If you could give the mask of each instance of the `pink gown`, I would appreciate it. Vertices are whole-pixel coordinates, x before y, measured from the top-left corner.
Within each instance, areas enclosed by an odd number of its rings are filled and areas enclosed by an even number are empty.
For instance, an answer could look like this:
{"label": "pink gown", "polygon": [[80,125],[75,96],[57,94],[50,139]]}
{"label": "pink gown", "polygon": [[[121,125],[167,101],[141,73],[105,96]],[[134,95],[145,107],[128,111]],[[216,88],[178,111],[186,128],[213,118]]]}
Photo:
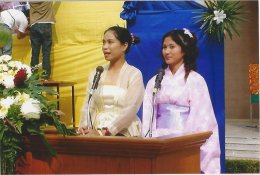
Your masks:
{"label": "pink gown", "polygon": [[[174,75],[172,73],[168,67],[166,70],[161,85],[161,90],[156,94],[155,101],[155,106],[152,134],[153,137],[161,136],[171,134],[188,134],[206,131],[212,131],[213,133],[207,141],[201,147],[201,153],[200,157],[201,161],[200,165],[201,167],[201,171],[205,173],[220,173],[220,150],[218,128],[207,86],[203,77],[199,74],[191,70],[186,82],[184,78],[185,74],[184,65],[183,63]],[[145,136],[149,129],[151,113],[152,113],[152,93],[155,82],[155,75],[148,83],[145,92],[143,104],[143,118],[142,135]],[[147,137],[149,137],[148,133]]]}

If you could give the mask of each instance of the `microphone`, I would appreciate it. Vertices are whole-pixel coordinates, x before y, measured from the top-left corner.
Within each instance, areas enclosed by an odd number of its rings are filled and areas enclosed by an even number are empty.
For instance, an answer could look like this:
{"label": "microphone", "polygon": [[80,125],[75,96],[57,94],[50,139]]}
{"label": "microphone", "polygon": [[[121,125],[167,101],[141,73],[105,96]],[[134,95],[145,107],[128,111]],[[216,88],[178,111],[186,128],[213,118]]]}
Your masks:
{"label": "microphone", "polygon": [[93,129],[92,119],[91,114],[90,108],[92,100],[92,96],[95,90],[96,88],[97,90],[99,80],[100,80],[101,75],[104,70],[105,69],[101,66],[98,66],[96,69],[96,73],[93,80],[92,86],[89,92],[88,103],[87,109],[88,113],[87,111],[88,116],[87,117],[88,123],[88,127]]}
{"label": "microphone", "polygon": [[153,90],[153,95],[155,95],[159,90],[160,88],[161,90],[161,84],[163,77],[165,73],[164,69],[160,68],[162,69],[159,69],[158,73],[155,79],[155,84]]}
{"label": "microphone", "polygon": [[155,84],[153,90],[153,96],[156,94],[161,87],[161,83],[164,75],[165,75],[165,70],[161,68],[160,68],[157,75],[155,80]]}
{"label": "microphone", "polygon": [[149,137],[152,137],[152,131],[154,116],[155,99],[155,95],[161,87],[161,83],[164,75],[165,75],[165,70],[162,68],[160,68],[157,75],[155,79],[155,84],[153,90],[152,103],[153,103],[152,107],[153,105],[152,112],[152,116],[150,117],[149,128],[149,129],[145,136],[146,137],[149,132]]}
{"label": "microphone", "polygon": [[90,92],[91,96],[96,88],[97,90],[99,80],[100,80],[101,75],[104,70],[105,69],[101,66],[98,66],[96,69],[96,73],[93,80],[92,86]]}

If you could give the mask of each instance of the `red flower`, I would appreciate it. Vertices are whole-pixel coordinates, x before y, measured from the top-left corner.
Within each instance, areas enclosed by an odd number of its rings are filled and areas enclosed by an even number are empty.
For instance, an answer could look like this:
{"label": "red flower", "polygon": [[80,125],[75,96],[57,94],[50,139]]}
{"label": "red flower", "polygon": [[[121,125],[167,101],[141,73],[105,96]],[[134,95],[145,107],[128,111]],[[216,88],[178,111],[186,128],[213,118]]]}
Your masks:
{"label": "red flower", "polygon": [[16,87],[19,87],[24,85],[24,81],[26,80],[27,76],[26,70],[24,69],[20,69],[16,74],[14,78],[14,83]]}

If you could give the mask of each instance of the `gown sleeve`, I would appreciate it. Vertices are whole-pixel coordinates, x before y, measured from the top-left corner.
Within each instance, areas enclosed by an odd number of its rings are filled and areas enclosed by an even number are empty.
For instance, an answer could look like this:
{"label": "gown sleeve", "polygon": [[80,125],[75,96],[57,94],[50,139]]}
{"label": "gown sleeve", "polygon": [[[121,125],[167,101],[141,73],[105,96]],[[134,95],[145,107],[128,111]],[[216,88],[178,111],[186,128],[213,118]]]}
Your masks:
{"label": "gown sleeve", "polygon": [[125,98],[126,102],[125,104],[119,112],[119,117],[118,117],[114,120],[107,126],[109,130],[112,135],[115,135],[125,128],[128,128],[132,122],[133,122],[136,117],[136,115],[142,103],[143,99],[144,91],[144,87],[142,74],[139,70],[130,74],[129,82],[127,88],[126,96]]}
{"label": "gown sleeve", "polygon": [[[152,80],[151,78],[147,84],[144,95],[143,103],[143,107],[142,122],[142,136],[144,137],[148,136],[151,114],[152,116],[152,103],[153,105],[152,98],[152,92],[154,84],[154,82],[155,78],[153,76]],[[155,123],[154,121],[153,124]]]}
{"label": "gown sleeve", "polygon": [[200,77],[192,81],[189,86],[190,100],[190,115],[189,115],[186,127],[187,131],[191,133],[207,131],[212,131],[213,133],[206,142],[202,145],[200,149],[201,151],[200,155],[201,165],[201,171],[205,173],[214,173],[220,174],[220,151],[219,138],[218,127],[214,112],[210,98],[209,91],[204,78]]}

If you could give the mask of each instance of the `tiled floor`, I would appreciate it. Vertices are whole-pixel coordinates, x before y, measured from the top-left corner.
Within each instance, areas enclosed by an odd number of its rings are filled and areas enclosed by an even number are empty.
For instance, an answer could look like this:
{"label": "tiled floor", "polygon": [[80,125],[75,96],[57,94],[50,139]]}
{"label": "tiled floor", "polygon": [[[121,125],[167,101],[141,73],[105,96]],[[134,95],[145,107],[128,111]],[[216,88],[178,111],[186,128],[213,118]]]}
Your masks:
{"label": "tiled floor", "polygon": [[253,159],[260,160],[260,140],[259,127],[259,123],[255,121],[256,122],[251,122],[247,120],[226,120],[226,124],[225,128],[226,132],[225,137],[225,151],[226,159]]}
{"label": "tiled floor", "polygon": [[231,137],[243,137],[258,138],[260,137],[259,126],[259,122],[257,121],[251,122],[247,120],[241,120],[227,119],[225,123],[225,135]]}

